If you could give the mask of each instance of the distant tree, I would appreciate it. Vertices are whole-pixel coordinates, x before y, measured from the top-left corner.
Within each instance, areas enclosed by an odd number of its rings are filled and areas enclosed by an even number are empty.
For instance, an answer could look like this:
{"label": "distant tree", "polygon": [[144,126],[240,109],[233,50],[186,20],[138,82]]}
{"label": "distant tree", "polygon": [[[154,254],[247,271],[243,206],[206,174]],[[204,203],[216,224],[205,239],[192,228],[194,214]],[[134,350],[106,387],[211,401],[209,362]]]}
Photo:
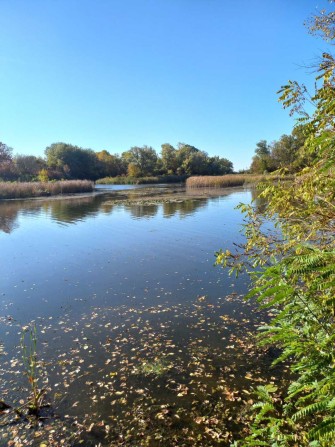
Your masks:
{"label": "distant tree", "polygon": [[41,157],[37,157],[32,155],[16,155],[14,158],[14,163],[19,180],[24,181],[29,181],[37,177],[39,172],[46,167],[46,163]]}
{"label": "distant tree", "polygon": [[207,153],[191,145],[179,142],[176,150],[172,145],[166,143],[162,145],[161,158],[164,171],[168,174],[191,175],[222,175],[233,172],[233,163],[225,158],[221,158],[217,156],[209,157]]}
{"label": "distant tree", "polygon": [[207,174],[210,175],[223,175],[233,173],[233,163],[229,160],[225,158],[221,158],[218,156],[212,156],[214,157],[209,157],[208,162],[208,170]]}
{"label": "distant tree", "polygon": [[271,148],[268,144],[266,140],[261,140],[256,144],[255,156],[253,157],[250,169],[252,173],[262,173],[274,170],[275,169],[272,164],[271,155]]}
{"label": "distant tree", "polygon": [[184,159],[181,166],[183,174],[190,175],[206,175],[208,172],[208,156],[205,152],[198,150],[197,152],[191,151]]}
{"label": "distant tree", "polygon": [[45,153],[48,166],[60,172],[65,178],[80,179],[94,179],[98,178],[98,160],[94,151],[90,149],[85,149],[65,143],[55,143],[45,149]]}
{"label": "distant tree", "polygon": [[272,146],[271,152],[271,156],[275,169],[284,168],[292,172],[299,170],[303,167],[308,164],[308,160],[305,157],[305,155],[302,151],[306,138],[303,132],[302,126],[301,126],[294,129],[291,135],[282,135],[279,141],[275,141]]}
{"label": "distant tree", "polygon": [[270,172],[279,169],[285,169],[289,172],[296,172],[311,164],[316,157],[316,153],[308,152],[308,154],[303,150],[306,139],[306,130],[302,124],[293,129],[290,135],[283,134],[278,141],[275,141],[269,146],[266,141],[262,140],[256,145],[255,156],[253,157],[250,169],[252,173],[262,173],[266,171]]}
{"label": "distant tree", "polygon": [[127,173],[127,168],[125,163],[119,155],[114,155],[110,154],[107,150],[103,150],[96,153],[97,159],[98,159],[98,163],[99,177],[113,177],[123,175]]}
{"label": "distant tree", "polygon": [[268,145],[266,140],[260,140],[256,145],[255,154],[260,157],[265,157],[270,155],[270,146]]}
{"label": "distant tree", "polygon": [[136,146],[127,151],[122,154],[122,159],[129,165],[130,163],[137,166],[139,170],[139,176],[151,176],[156,174],[158,161],[158,156],[155,150],[151,147],[144,145],[146,146],[140,147]]}
{"label": "distant tree", "polygon": [[11,180],[16,177],[15,176],[15,167],[13,161],[12,152],[12,148],[8,147],[5,143],[0,142],[0,179],[7,180]]}
{"label": "distant tree", "polygon": [[176,174],[178,166],[177,154],[177,150],[170,144],[166,143],[161,145],[162,150],[161,151],[161,158],[163,171],[167,174]]}
{"label": "distant tree", "polygon": [[139,167],[138,165],[133,163],[129,163],[127,171],[128,176],[132,177],[136,177],[136,178],[141,176],[141,172]]}
{"label": "distant tree", "polygon": [[192,175],[192,162],[191,157],[200,152],[200,150],[193,146],[188,144],[182,143],[178,143],[178,147],[176,153],[176,158],[178,167],[177,168],[177,174],[181,175],[185,174],[190,175]]}

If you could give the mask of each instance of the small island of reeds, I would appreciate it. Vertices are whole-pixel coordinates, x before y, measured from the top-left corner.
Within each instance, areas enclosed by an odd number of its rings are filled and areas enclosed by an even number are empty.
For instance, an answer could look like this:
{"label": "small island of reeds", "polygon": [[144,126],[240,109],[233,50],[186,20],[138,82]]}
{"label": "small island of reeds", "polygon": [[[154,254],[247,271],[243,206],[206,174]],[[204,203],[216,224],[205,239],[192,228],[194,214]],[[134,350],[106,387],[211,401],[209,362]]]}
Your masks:
{"label": "small island of reeds", "polygon": [[143,177],[125,176],[107,177],[96,180],[96,184],[113,185],[136,184],[151,184],[180,183],[185,182],[187,175],[158,175],[156,176],[145,176]]}
{"label": "small island of reeds", "polygon": [[0,182],[0,199],[14,199],[38,197],[78,193],[93,192],[94,188],[94,182],[87,180],[65,180],[63,181],[37,182]]}
{"label": "small island of reeds", "polygon": [[193,176],[189,177],[186,181],[186,186],[190,188],[227,188],[231,187],[256,185],[264,182],[284,180],[286,181],[294,179],[292,175],[283,176],[268,174],[261,175],[245,174],[227,174],[229,175],[215,176]]}

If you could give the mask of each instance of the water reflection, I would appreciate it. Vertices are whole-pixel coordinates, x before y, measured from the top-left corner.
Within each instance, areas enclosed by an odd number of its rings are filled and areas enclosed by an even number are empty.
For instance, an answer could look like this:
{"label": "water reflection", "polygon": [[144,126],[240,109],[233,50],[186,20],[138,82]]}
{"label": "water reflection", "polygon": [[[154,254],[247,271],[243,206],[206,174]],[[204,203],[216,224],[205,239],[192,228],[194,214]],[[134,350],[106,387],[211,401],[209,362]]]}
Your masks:
{"label": "water reflection", "polygon": [[133,218],[151,218],[158,214],[159,209],[159,205],[157,204],[141,204],[127,205],[127,204],[123,206],[125,210],[128,211]]}
{"label": "water reflection", "polygon": [[[53,221],[63,225],[75,224],[85,219],[95,217],[99,214],[111,215],[117,209],[122,209],[136,219],[145,219],[152,218],[160,213],[165,219],[178,215],[181,219],[191,215],[198,210],[207,206],[209,200],[219,200],[236,192],[236,190],[188,190],[178,187],[159,188],[151,187],[147,189],[112,192],[82,197],[45,199],[41,200],[17,200],[0,202],[0,231],[8,234],[20,227],[20,216],[38,217],[42,214],[50,217]],[[258,191],[253,192],[253,198],[257,197]]]}
{"label": "water reflection", "polygon": [[190,214],[194,213],[197,210],[205,207],[208,202],[209,198],[202,198],[204,199],[192,200],[187,199],[181,202],[167,202],[162,205],[163,209],[163,213],[164,217],[168,218],[173,216],[179,212],[180,217],[185,217]]}
{"label": "water reflection", "polygon": [[261,196],[261,193],[262,191],[255,188],[253,189],[251,189],[251,195],[252,203],[255,209],[260,213],[264,213],[266,206],[268,202],[265,198]]}
{"label": "water reflection", "polygon": [[[52,220],[65,224],[74,224],[79,221],[81,221],[88,217],[94,217],[100,213],[102,208],[103,202],[103,196],[98,196],[94,197],[88,197],[76,199],[66,200],[55,200],[46,204],[45,208],[46,212],[50,213]],[[113,207],[109,207],[108,213],[112,212]],[[1,213],[1,207],[0,210]]]}
{"label": "water reflection", "polygon": [[5,202],[0,205],[0,230],[8,234],[18,227],[17,220],[17,218],[19,210],[17,207],[13,207],[11,202]]}

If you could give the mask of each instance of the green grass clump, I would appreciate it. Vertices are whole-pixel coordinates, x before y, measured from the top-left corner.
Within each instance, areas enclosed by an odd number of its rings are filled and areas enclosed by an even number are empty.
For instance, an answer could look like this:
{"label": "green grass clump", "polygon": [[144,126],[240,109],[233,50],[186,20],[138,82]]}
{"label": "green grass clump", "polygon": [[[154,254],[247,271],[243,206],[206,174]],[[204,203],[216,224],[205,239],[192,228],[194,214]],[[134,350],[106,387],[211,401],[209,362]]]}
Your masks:
{"label": "green grass clump", "polygon": [[141,364],[139,368],[139,373],[144,375],[146,376],[151,375],[156,376],[160,376],[164,375],[171,369],[172,365],[164,358],[155,358],[152,362],[146,361]]}

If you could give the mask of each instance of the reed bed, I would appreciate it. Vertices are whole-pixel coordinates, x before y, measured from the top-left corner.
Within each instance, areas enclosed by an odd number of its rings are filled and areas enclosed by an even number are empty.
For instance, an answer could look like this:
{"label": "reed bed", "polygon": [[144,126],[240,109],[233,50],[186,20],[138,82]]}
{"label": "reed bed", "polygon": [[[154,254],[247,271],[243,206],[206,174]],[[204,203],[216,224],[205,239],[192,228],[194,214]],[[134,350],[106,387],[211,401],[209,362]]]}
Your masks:
{"label": "reed bed", "polygon": [[201,188],[205,187],[212,188],[220,188],[241,186],[250,185],[255,185],[264,182],[272,181],[293,180],[294,176],[289,176],[263,175],[241,174],[227,174],[229,175],[217,176],[195,176],[189,177],[186,181],[186,186],[190,188]]}
{"label": "reed bed", "polygon": [[139,177],[120,176],[114,177],[107,177],[97,180],[95,184],[104,184],[108,185],[109,184],[113,185],[134,184],[148,184],[171,183],[176,183],[185,182],[187,176],[169,175],[161,176]]}
{"label": "reed bed", "polygon": [[52,196],[56,195],[77,193],[90,192],[94,191],[94,186],[93,182],[86,180],[65,180],[67,181],[43,182],[0,182],[0,199],[11,199],[35,197]]}

